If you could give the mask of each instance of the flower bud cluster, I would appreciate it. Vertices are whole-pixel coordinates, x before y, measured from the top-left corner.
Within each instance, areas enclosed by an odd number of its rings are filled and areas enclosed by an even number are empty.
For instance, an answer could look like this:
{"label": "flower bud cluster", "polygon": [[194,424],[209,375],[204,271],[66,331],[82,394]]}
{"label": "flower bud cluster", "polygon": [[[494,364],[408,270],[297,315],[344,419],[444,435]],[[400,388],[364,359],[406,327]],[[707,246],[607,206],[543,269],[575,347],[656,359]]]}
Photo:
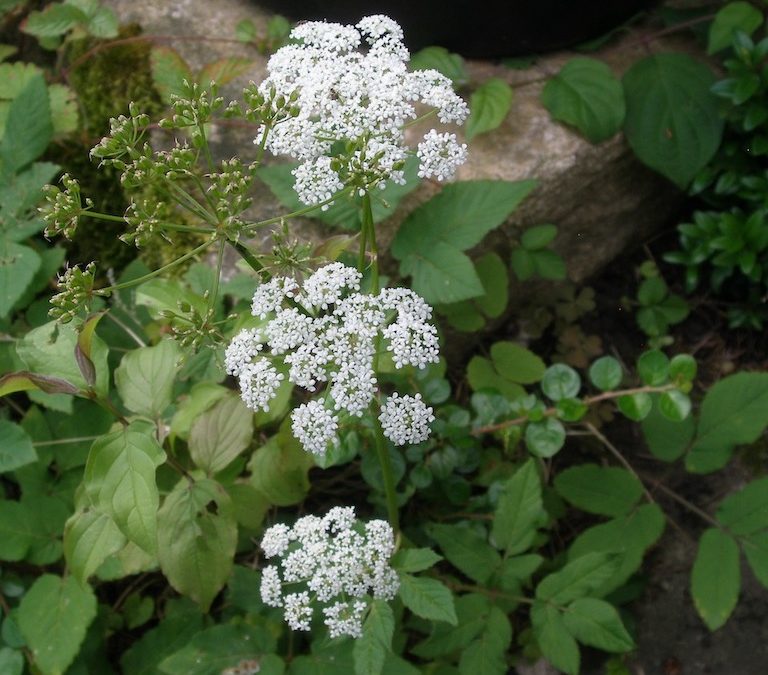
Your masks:
{"label": "flower bud cluster", "polygon": [[[364,191],[390,181],[402,183],[404,162],[413,152],[405,143],[404,126],[417,117],[416,103],[435,109],[442,123],[463,123],[469,113],[466,103],[453,92],[451,80],[435,70],[408,71],[409,53],[403,42],[403,30],[394,20],[382,15],[364,17],[356,26],[316,21],[299,24],[290,34],[295,42],[279,49],[269,60],[267,77],[258,88],[263,100],[269,99],[278,103],[292,102],[291,115],[271,126],[266,146],[274,154],[291,156],[302,162],[294,173],[296,191],[303,203],[312,205],[324,202],[344,184]],[[455,134],[431,134],[421,142],[417,155],[422,163],[422,175],[446,180],[466,158],[466,146],[459,144]],[[342,154],[334,154],[337,142],[346,144]],[[254,142],[262,143],[261,132]]]}
{"label": "flower bud cluster", "polygon": [[[420,296],[405,288],[384,289],[376,296],[359,293],[361,273],[340,263],[333,263],[319,269],[305,280],[303,287],[292,277],[276,277],[258,287],[253,298],[251,314],[267,322],[260,328],[241,331],[226,349],[226,371],[239,378],[242,399],[250,408],[267,410],[285,376],[292,383],[314,393],[322,383],[328,383],[321,398],[302,404],[292,412],[292,432],[307,451],[320,455],[335,441],[340,412],[359,417],[369,408],[377,393],[377,377],[374,369],[375,355],[380,345],[390,352],[397,369],[409,365],[421,368],[440,359],[436,327],[431,322],[432,310]],[[432,412],[419,398],[393,396],[386,405],[384,434],[397,444],[418,443],[428,438]]]}
{"label": "flower bud cluster", "polygon": [[137,104],[131,102],[129,106],[129,116],[122,115],[110,119],[110,131],[90,152],[90,157],[101,160],[100,165],[108,165],[115,166],[120,170],[124,170],[126,165],[124,159],[132,160],[136,153],[136,148],[143,137],[149,125],[149,116],[139,112]]}
{"label": "flower bud cluster", "polygon": [[91,262],[83,270],[78,266],[68,267],[63,274],[58,277],[58,293],[53,296],[50,301],[52,307],[49,312],[50,316],[62,323],[69,322],[82,312],[87,312],[91,303],[95,278],[95,263]]}
{"label": "flower bud cluster", "polygon": [[93,208],[93,200],[85,198],[85,207],[82,203],[79,182],[65,173],[60,180],[64,187],[64,191],[53,185],[45,185],[42,191],[47,203],[40,210],[46,223],[45,236],[50,237],[60,234],[71,240],[75,232],[81,215],[84,211]]}
{"label": "flower bud cluster", "polygon": [[355,638],[362,636],[362,623],[371,598],[390,600],[396,595],[399,585],[397,573],[390,567],[389,561],[395,549],[394,534],[389,524],[381,519],[364,523],[356,521],[354,507],[334,507],[323,518],[311,515],[298,519],[292,528],[280,523],[265,530],[261,545],[267,558],[279,558],[279,563],[265,567],[262,572],[261,597],[266,605],[283,608],[286,623],[294,630],[310,630],[314,613],[313,604],[319,603],[331,638],[345,635]]}

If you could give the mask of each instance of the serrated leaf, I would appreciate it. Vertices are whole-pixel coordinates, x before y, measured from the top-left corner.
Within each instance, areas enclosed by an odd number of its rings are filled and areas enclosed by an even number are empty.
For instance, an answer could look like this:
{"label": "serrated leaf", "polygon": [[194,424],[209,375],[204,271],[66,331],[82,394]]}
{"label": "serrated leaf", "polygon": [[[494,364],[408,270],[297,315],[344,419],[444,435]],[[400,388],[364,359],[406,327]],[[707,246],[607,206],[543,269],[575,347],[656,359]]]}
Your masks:
{"label": "serrated leaf", "polygon": [[565,499],[582,510],[600,515],[619,516],[627,514],[639,500],[643,493],[642,483],[633,475],[624,469],[615,467],[604,467],[593,464],[582,464],[565,470],[556,475],[554,482],[555,489]]}
{"label": "serrated leaf", "polygon": [[401,274],[414,276],[413,288],[429,302],[436,303],[457,302],[482,295],[483,287],[469,259],[461,252],[479,243],[488,232],[500,225],[535,186],[535,181],[506,182],[502,181],[469,181],[448,185],[435,197],[412,212],[403,223],[393,241],[391,249],[393,256],[401,262]]}
{"label": "serrated leaf", "polygon": [[533,460],[528,460],[514,475],[503,484],[492,522],[492,538],[500,548],[504,549],[508,556],[517,554],[527,549],[535,538],[537,524],[543,514],[543,507],[540,478]]}
{"label": "serrated leaf", "polygon": [[564,605],[577,598],[584,597],[607,581],[618,569],[620,562],[620,557],[614,554],[593,552],[584,555],[569,562],[560,570],[545,577],[538,585],[536,589],[536,598],[545,601],[559,605]]}
{"label": "serrated leaf", "polygon": [[592,143],[599,143],[616,134],[620,129],[625,117],[625,106],[624,95],[621,84],[605,63],[592,58],[576,57],[567,62],[555,77],[549,80],[542,91],[541,98],[543,104],[554,118],[575,127]]}
{"label": "serrated leaf", "polygon": [[64,552],[68,568],[81,584],[85,584],[89,578],[109,556],[118,552],[126,544],[126,538],[111,518],[105,514],[94,510],[76,512],[67,522],[64,533]]}
{"label": "serrated leaf", "polygon": [[741,536],[754,534],[761,530],[768,528],[768,478],[762,478],[751,482],[746,487],[723,500],[716,513],[717,519],[734,535]]}
{"label": "serrated leaf", "polygon": [[239,395],[231,394],[220,399],[210,408],[200,415],[192,425],[188,441],[190,455],[197,466],[212,475],[222,470],[250,445],[254,432],[252,412],[246,407]]}
{"label": "serrated leaf", "polygon": [[67,86],[59,84],[52,84],[48,89],[52,122],[54,135],[58,137],[64,135],[74,132],[77,128],[79,119],[77,101],[75,92]]}
{"label": "serrated leaf", "polygon": [[431,549],[423,548],[415,549],[401,549],[397,551],[390,561],[393,568],[400,572],[419,572],[430,568],[443,558]]}
{"label": "serrated leaf", "polygon": [[18,617],[18,623],[37,666],[44,675],[61,675],[73,661],[85,637],[86,631],[96,614],[97,607],[96,598],[91,588],[81,586],[74,577],[62,578],[50,574],[46,574],[37,578],[20,602]]}
{"label": "serrated leaf", "polygon": [[480,134],[496,129],[506,117],[510,110],[513,97],[512,89],[508,83],[498,78],[490,78],[481,84],[473,93],[470,100],[470,114],[466,123],[466,138],[469,140]]}
{"label": "serrated leaf", "polygon": [[170,102],[172,94],[182,95],[185,81],[192,83],[195,79],[187,63],[176,50],[165,46],[154,46],[151,51],[150,58],[150,64],[154,85],[166,103]]}
{"label": "serrated leaf", "polygon": [[501,564],[501,556],[489,545],[485,539],[472,530],[454,525],[433,525],[428,528],[428,533],[438,544],[448,561],[470,578],[481,584],[486,584]]}
{"label": "serrated leaf", "polygon": [[713,156],[720,144],[723,124],[716,97],[709,91],[716,78],[708,68],[685,54],[655,54],[636,62],[625,74],[623,80],[627,109],[624,131],[630,146],[643,163],[667,177],[684,189]]}
{"label": "serrated leaf", "polygon": [[41,263],[41,258],[33,249],[10,241],[3,236],[0,240],[0,319],[7,317],[16,303],[22,296],[32,281]]}
{"label": "serrated leaf", "polygon": [[726,622],[736,605],[741,585],[739,555],[738,545],[731,537],[718,529],[710,528],[703,533],[691,573],[691,592],[697,611],[710,630],[714,631]]}
{"label": "serrated leaf", "polygon": [[114,374],[116,387],[126,407],[133,412],[155,419],[159,418],[164,410],[170,405],[172,398],[172,390],[179,367],[180,349],[173,340],[167,339],[151,347],[143,347],[126,353]]}
{"label": "serrated leaf", "polygon": [[7,420],[0,420],[0,474],[14,470],[37,461],[38,457],[30,437],[21,426]]}
{"label": "serrated leaf", "polygon": [[447,622],[452,625],[457,625],[457,620],[452,592],[446,586],[436,579],[417,577],[407,574],[400,574],[400,581],[399,596],[405,606],[416,615],[424,619]]}
{"label": "serrated leaf", "polygon": [[53,128],[47,87],[41,74],[34,74],[28,81],[21,92],[11,101],[6,117],[4,134],[0,142],[0,156],[3,171],[7,174],[17,173],[40,156],[48,146],[53,135]]}
{"label": "serrated leaf", "polygon": [[768,373],[757,373],[741,372],[723,379],[713,385],[707,393],[700,408],[698,428],[692,449],[686,458],[686,469],[698,473],[705,473],[722,468],[730,458],[733,446],[753,442],[761,435],[768,424]]}
{"label": "serrated leaf", "polygon": [[732,45],[735,31],[741,31],[749,36],[762,25],[764,18],[762,12],[748,2],[742,1],[728,3],[718,11],[709,28],[707,53],[712,55]]}
{"label": "serrated leaf", "polygon": [[57,3],[52,3],[42,11],[32,11],[22,26],[22,31],[40,38],[59,37],[77,25],[86,21],[87,17],[81,10],[71,4]]}
{"label": "serrated leaf", "polygon": [[33,540],[28,518],[26,505],[16,501],[1,499],[0,504],[0,560],[9,561],[19,561],[25,558]]}
{"label": "serrated leaf", "polygon": [[178,592],[189,597],[199,604],[203,611],[207,611],[214,598],[226,583],[232,568],[237,538],[237,529],[231,501],[220,485],[210,480],[201,480],[191,485],[183,480],[166,499],[157,515],[158,527],[158,556],[162,570],[170,583]]}
{"label": "serrated leaf", "polygon": [[388,603],[382,600],[372,600],[368,614],[363,625],[362,636],[355,640],[353,654],[356,675],[378,675],[382,672],[387,654],[391,650],[391,646],[395,623],[393,613]]}
{"label": "serrated leaf", "polygon": [[567,675],[578,675],[580,668],[580,652],[576,642],[567,629],[560,613],[554,606],[536,603],[534,607],[532,613],[534,635],[544,657],[554,666]]}
{"label": "serrated leaf", "polygon": [[488,613],[486,624],[480,635],[463,650],[459,662],[459,672],[463,675],[504,675],[508,672],[508,668],[505,656],[512,637],[512,629],[506,614],[496,607],[491,607]]}
{"label": "serrated leaf", "polygon": [[632,650],[634,646],[634,642],[626,630],[616,609],[610,604],[602,600],[591,598],[580,598],[570,604],[562,616],[566,628],[579,642],[608,652],[623,653]]}
{"label": "serrated leaf", "polygon": [[117,37],[119,30],[119,22],[116,14],[110,7],[100,6],[97,10],[90,18],[86,26],[88,33],[95,37],[104,39]]}

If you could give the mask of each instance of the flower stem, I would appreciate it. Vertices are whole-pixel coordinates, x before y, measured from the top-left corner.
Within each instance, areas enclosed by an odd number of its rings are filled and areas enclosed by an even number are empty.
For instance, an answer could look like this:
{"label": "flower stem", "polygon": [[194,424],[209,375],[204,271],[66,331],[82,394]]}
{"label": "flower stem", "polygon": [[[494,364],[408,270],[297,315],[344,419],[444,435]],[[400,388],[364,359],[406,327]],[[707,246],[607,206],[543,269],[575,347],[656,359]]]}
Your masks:
{"label": "flower stem", "polygon": [[369,193],[366,191],[362,198],[361,209],[361,225],[362,231],[366,233],[366,238],[370,246],[372,261],[371,269],[372,273],[371,283],[372,283],[371,293],[374,295],[378,294],[379,290],[378,252],[377,248],[371,201]]}
{"label": "flower stem", "polygon": [[374,434],[377,456],[381,467],[388,517],[389,522],[396,534],[399,532],[399,513],[397,501],[397,496],[393,472],[388,450],[381,426],[374,410],[373,409],[372,414],[374,425]]}

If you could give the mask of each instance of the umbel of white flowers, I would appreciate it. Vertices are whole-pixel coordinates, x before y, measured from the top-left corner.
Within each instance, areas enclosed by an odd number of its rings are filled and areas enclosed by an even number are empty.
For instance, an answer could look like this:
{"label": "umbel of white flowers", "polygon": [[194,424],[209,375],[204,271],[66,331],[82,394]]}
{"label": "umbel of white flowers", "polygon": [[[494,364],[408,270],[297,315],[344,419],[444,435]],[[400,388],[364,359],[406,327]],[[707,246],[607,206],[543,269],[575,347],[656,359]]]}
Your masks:
{"label": "umbel of white flowers", "polygon": [[[275,102],[294,100],[299,114],[282,120],[269,129],[262,127],[254,142],[260,144],[266,133],[266,147],[275,155],[288,155],[301,162],[294,171],[295,189],[301,201],[309,205],[324,203],[345,186],[355,186],[362,192],[375,186],[383,187],[387,181],[404,182],[403,168],[406,158],[415,152],[405,144],[404,128],[407,122],[417,118],[416,103],[422,104],[444,123],[463,123],[468,114],[468,105],[453,91],[450,79],[433,69],[408,72],[409,53],[403,42],[403,31],[395,21],[381,14],[363,18],[356,26],[318,21],[301,23],[289,35],[296,43],[282,47],[268,61],[268,77],[259,85],[260,94]],[[415,153],[419,160],[419,176],[445,180],[453,176],[456,168],[466,160],[466,147],[451,133],[439,133],[433,129],[424,136]],[[345,148],[338,153],[339,141]]]}
{"label": "umbel of white flowers", "polygon": [[[237,334],[226,349],[225,364],[228,373],[238,377],[243,400],[250,409],[267,411],[284,377],[280,370],[287,365],[289,381],[314,393],[320,383],[329,383],[320,397],[298,406],[292,413],[292,431],[307,451],[321,456],[335,439],[339,422],[338,413],[343,411],[361,417],[374,400],[377,389],[374,356],[379,343],[390,352],[397,369],[409,365],[422,368],[439,360],[439,346],[436,328],[430,323],[432,309],[420,296],[406,288],[384,288],[376,296],[359,292],[361,273],[340,263],[332,263],[319,269],[306,279],[302,288],[293,277],[276,277],[258,287],[253,298],[251,314],[267,322],[260,328],[245,329]],[[427,440],[434,416],[419,395],[399,395],[395,392],[381,407],[379,418],[384,433],[395,445],[414,444]]]}
{"label": "umbel of white flowers", "polygon": [[283,607],[286,622],[294,630],[310,630],[314,603],[323,605],[324,620],[331,638],[347,635],[358,639],[362,634],[362,621],[372,597],[391,601],[400,586],[397,574],[388,564],[395,548],[393,530],[385,520],[373,520],[364,524],[356,521],[354,507],[334,507],[322,518],[312,515],[299,518],[292,528],[280,523],[265,530],[261,545],[267,558],[279,558],[279,563],[263,568],[260,592],[263,602],[271,607]]}

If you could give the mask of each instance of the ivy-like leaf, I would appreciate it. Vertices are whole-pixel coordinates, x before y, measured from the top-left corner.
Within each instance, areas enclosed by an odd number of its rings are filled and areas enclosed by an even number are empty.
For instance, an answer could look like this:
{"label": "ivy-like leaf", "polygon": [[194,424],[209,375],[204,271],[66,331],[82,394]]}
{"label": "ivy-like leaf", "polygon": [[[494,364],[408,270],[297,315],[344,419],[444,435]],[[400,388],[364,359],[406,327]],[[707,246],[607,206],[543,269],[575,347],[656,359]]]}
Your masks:
{"label": "ivy-like leaf", "polygon": [[557,75],[549,80],[542,91],[541,98],[543,104],[555,119],[575,127],[591,142],[596,144],[606,140],[616,134],[621,128],[625,115],[625,106],[624,95],[620,81],[616,78],[606,64],[595,59],[584,57],[576,57],[567,62]]}
{"label": "ivy-like leaf", "polygon": [[226,583],[232,568],[237,536],[237,527],[231,501],[221,486],[216,482],[207,479],[190,484],[183,480],[166,499],[157,516],[158,526],[158,555],[162,571],[176,590],[197,602],[203,611],[207,611],[214,598]]}
{"label": "ivy-like leaf", "polygon": [[636,62],[625,74],[623,80],[627,109],[624,129],[628,142],[639,159],[648,166],[662,174],[684,189],[713,156],[720,144],[723,127],[723,121],[716,98],[710,90],[715,80],[713,73],[704,65],[684,54],[655,54]]}

